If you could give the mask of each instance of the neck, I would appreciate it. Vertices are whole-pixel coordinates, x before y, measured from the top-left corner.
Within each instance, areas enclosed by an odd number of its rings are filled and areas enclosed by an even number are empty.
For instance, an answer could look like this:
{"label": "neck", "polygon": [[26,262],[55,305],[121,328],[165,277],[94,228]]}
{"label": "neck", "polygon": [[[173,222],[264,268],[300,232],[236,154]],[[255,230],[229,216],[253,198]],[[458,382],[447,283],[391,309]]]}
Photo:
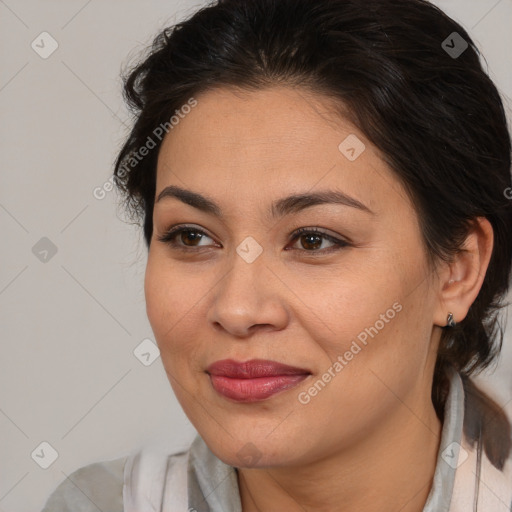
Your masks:
{"label": "neck", "polygon": [[363,441],[347,449],[332,453],[327,457],[302,466],[261,469],[239,469],[237,473],[243,512],[272,512],[276,510],[328,512],[358,512],[362,510],[368,512],[422,512],[429,493],[436,465],[442,427],[430,399],[423,409],[402,404]]}

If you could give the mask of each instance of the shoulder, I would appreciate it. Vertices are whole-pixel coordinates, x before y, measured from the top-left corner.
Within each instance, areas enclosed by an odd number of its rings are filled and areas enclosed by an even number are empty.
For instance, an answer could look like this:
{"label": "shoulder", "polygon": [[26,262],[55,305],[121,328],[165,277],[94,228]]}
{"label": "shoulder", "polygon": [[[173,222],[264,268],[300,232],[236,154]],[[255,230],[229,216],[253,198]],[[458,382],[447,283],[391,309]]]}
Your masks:
{"label": "shoulder", "polygon": [[123,512],[123,492],[124,470],[125,463],[128,458],[127,456],[111,460],[97,462],[79,468],[62,481],[49,497],[46,502],[42,512],[96,512],[101,509],[110,512]]}

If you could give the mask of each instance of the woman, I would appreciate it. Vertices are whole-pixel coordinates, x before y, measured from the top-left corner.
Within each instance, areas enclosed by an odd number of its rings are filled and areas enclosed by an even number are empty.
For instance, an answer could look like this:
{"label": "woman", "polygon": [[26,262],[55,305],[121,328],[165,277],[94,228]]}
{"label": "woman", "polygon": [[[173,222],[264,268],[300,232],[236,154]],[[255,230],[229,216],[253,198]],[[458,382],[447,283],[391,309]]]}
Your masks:
{"label": "woman", "polygon": [[496,316],[508,287],[512,255],[512,203],[506,196],[510,186],[510,137],[499,93],[480,65],[478,53],[466,30],[425,0],[226,0],[202,9],[186,21],[159,34],[148,57],[126,78],[125,93],[138,118],[115,164],[115,183],[125,195],[127,210],[143,222],[148,258],[145,282],[147,312],[172,389],[199,434],[188,451],[176,455],[143,451],[78,469],[49,499],[44,511],[219,511],[241,512],[306,511],[496,512],[512,510],[511,429],[505,413],[471,381],[471,376],[491,363],[500,351],[502,332]]}

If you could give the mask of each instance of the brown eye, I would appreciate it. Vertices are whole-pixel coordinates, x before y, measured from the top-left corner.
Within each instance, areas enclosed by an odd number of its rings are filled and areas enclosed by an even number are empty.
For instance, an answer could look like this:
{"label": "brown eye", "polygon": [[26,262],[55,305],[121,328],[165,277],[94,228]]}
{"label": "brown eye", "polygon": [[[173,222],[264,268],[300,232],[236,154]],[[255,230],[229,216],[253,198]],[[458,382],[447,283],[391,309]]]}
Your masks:
{"label": "brown eye", "polygon": [[[168,244],[169,245],[174,248],[186,250],[191,247],[191,249],[204,247],[207,245],[199,245],[203,237],[212,239],[203,231],[199,229],[190,227],[177,226],[168,230],[168,231],[161,236],[157,237],[158,240]],[[179,238],[179,242],[175,239]]]}
{"label": "brown eye", "polygon": [[303,247],[308,250],[311,249],[319,249],[322,244],[322,240],[324,237],[320,235],[316,234],[306,234],[300,236],[299,239],[302,243],[302,247]]}
{"label": "brown eye", "polygon": [[196,246],[196,243],[200,241],[202,239],[203,235],[197,231],[187,230],[181,230],[183,231],[179,232],[180,236],[180,240],[186,245]]}
{"label": "brown eye", "polygon": [[[292,234],[292,241],[298,240],[302,248],[297,249],[300,251],[310,253],[317,253],[321,254],[334,251],[350,245],[349,243],[329,235],[315,228],[301,228]],[[321,249],[322,244],[325,239],[333,245],[329,247]]]}

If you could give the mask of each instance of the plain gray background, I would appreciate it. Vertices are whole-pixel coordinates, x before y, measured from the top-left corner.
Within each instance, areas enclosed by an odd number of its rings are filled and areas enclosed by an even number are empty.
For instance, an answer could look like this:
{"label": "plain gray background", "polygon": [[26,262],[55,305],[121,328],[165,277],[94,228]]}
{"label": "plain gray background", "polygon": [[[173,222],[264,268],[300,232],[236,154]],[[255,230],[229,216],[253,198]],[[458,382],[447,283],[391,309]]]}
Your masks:
{"label": "plain gray background", "polygon": [[[1,122],[0,224],[1,234],[0,297],[0,512],[32,512],[40,509],[50,492],[72,471],[91,462],[120,457],[143,445],[157,444],[173,452],[188,445],[196,433],[175,399],[159,358],[147,367],[133,353],[144,339],[154,340],[146,315],[143,288],[146,253],[140,229],[124,222],[115,191],[106,192],[104,199],[96,199],[92,192],[109,180],[114,158],[129,130],[130,119],[121,97],[120,66],[131,63],[161,29],[188,16],[206,2],[181,1],[101,0],[0,0],[0,96]],[[439,0],[435,2],[467,29],[487,59],[490,74],[497,84],[511,114],[512,92],[512,0]],[[512,415],[512,332],[508,327],[503,356],[496,372],[480,381]],[[49,443],[59,455],[46,470],[39,466],[50,460],[51,450],[43,442]],[[43,32],[48,32],[59,46],[49,57],[41,58],[55,44]],[[505,313],[511,318],[511,307]]]}

